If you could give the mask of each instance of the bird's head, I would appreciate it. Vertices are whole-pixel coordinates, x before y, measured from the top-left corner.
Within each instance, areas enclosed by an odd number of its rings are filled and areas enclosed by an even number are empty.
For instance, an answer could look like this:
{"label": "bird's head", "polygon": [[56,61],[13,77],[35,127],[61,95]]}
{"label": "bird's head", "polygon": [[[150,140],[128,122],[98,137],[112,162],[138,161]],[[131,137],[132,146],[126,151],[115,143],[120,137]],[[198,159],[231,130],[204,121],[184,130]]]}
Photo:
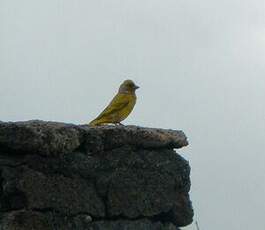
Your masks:
{"label": "bird's head", "polygon": [[135,93],[136,89],[137,89],[140,87],[138,86],[131,80],[126,80],[120,85],[119,92],[120,93]]}

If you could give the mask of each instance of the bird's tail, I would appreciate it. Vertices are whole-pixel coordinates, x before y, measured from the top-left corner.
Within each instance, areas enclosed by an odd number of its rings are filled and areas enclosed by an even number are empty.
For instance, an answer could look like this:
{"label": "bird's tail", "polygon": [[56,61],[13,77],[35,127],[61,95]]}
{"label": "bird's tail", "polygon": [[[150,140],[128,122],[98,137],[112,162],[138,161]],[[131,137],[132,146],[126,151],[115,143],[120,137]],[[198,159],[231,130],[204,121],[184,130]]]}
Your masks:
{"label": "bird's tail", "polygon": [[89,126],[99,126],[100,124],[100,122],[96,119],[94,120],[92,120],[89,124]]}

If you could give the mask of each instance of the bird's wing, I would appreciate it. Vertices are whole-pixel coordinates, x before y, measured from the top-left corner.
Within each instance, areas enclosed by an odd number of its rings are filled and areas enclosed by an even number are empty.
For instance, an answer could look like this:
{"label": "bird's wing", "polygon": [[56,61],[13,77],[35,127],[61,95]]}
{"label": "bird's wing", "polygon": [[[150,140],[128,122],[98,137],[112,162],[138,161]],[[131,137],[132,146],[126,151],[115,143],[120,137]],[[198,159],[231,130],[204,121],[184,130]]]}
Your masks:
{"label": "bird's wing", "polygon": [[110,103],[104,110],[96,119],[101,119],[101,118],[112,114],[123,109],[124,108],[128,105],[130,101],[128,95],[121,94],[117,94],[112,100]]}

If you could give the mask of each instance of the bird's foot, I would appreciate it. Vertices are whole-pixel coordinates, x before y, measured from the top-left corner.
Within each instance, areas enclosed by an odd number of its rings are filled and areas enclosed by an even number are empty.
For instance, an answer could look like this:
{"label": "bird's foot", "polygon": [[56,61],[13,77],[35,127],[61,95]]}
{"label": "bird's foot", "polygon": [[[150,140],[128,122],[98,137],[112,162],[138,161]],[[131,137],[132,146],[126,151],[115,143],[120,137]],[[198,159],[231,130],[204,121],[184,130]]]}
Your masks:
{"label": "bird's foot", "polygon": [[121,123],[119,122],[114,125],[121,126],[125,126]]}

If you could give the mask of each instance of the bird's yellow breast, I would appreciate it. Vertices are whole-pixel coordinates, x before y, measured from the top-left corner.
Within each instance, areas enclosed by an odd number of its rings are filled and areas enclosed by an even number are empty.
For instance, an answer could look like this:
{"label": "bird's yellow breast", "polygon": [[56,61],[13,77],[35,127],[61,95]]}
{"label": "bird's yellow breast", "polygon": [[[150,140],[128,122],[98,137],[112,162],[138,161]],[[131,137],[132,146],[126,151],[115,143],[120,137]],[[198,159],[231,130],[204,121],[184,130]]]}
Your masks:
{"label": "bird's yellow breast", "polygon": [[117,122],[119,122],[123,120],[128,117],[128,116],[132,111],[136,103],[136,96],[134,95],[125,95],[124,97],[129,101],[127,105],[119,111],[116,113],[118,113],[117,116],[117,120],[118,118]]}
{"label": "bird's yellow breast", "polygon": [[113,99],[110,103],[98,117],[89,124],[92,125],[98,125],[112,123],[118,123],[124,120],[132,111],[136,103],[136,94],[118,93]]}

